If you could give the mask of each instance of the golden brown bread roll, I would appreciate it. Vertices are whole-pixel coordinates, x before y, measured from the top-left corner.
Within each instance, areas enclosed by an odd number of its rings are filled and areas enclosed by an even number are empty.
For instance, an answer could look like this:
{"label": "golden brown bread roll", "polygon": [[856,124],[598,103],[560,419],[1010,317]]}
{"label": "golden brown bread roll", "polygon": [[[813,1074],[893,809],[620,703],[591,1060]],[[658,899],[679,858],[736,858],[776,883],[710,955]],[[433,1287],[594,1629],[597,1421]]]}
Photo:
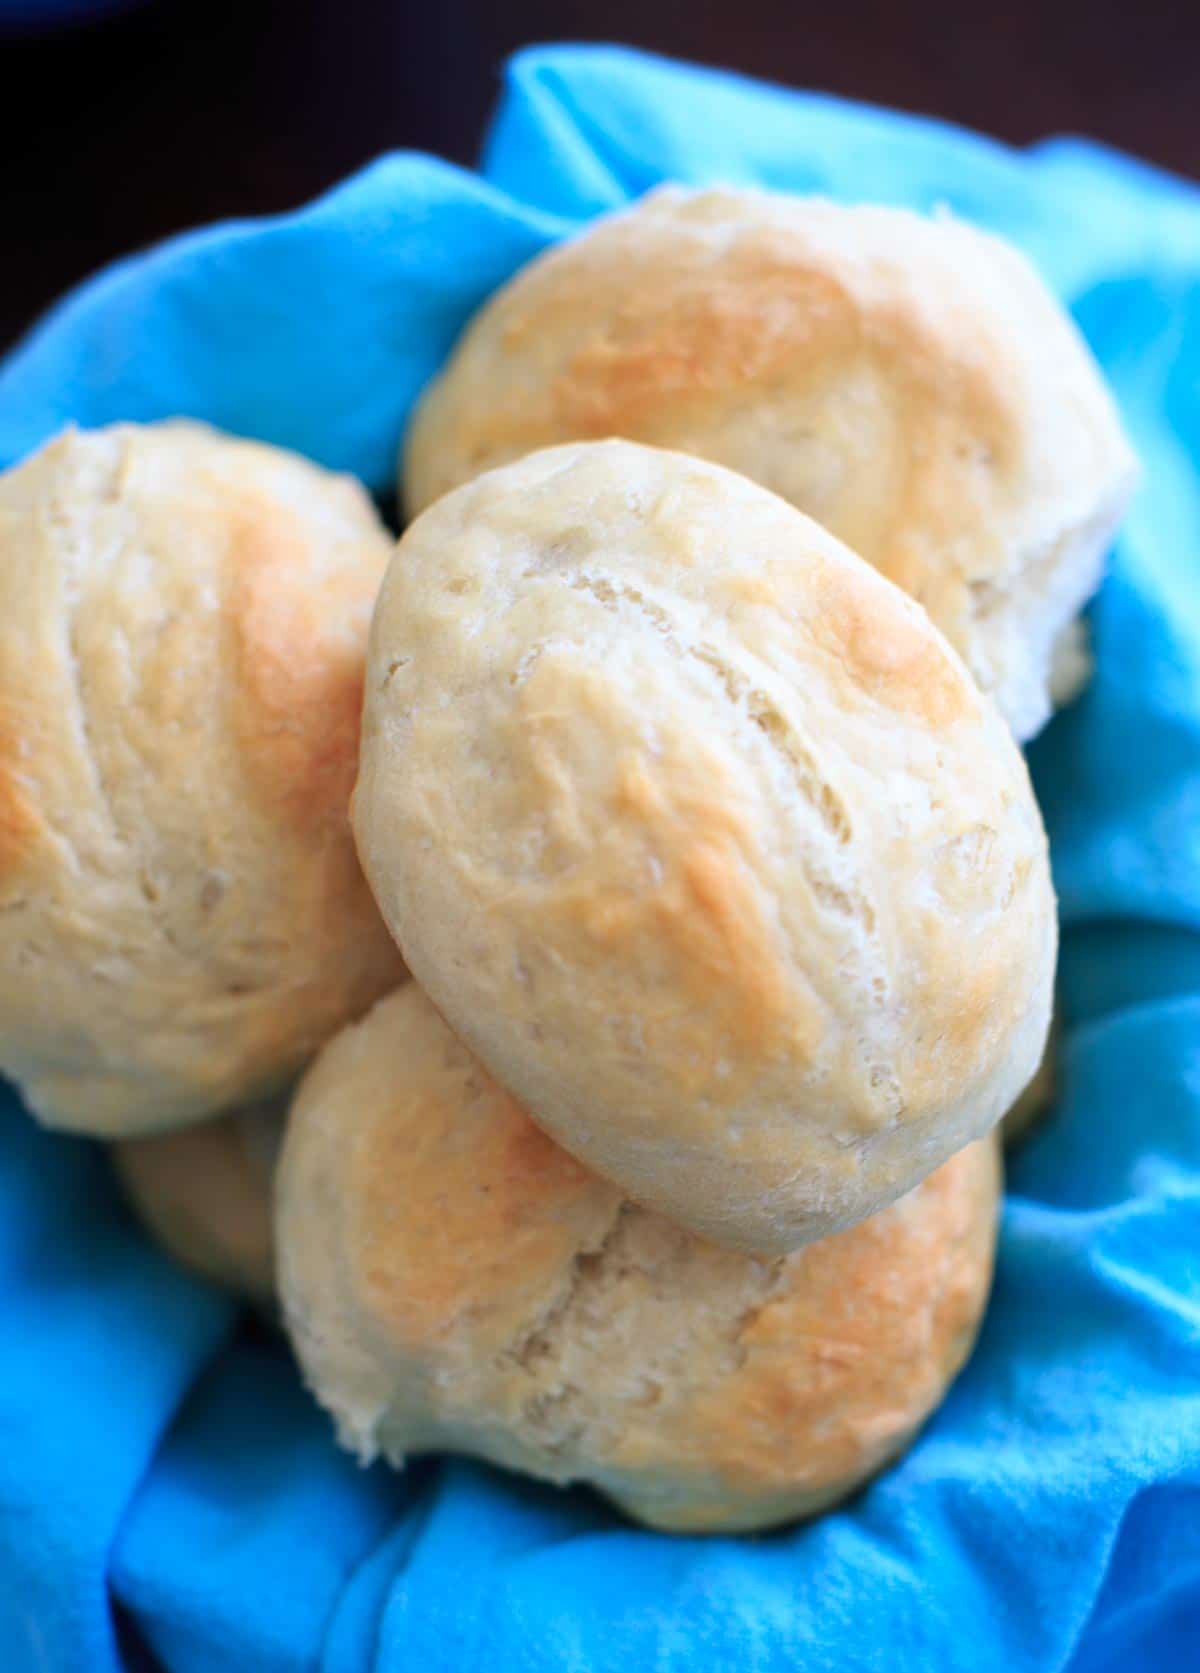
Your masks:
{"label": "golden brown bread roll", "polygon": [[763,1259],[721,1249],[632,1204],[554,1145],[471,1058],[413,983],[333,1040],[304,1079],[292,1108],[277,1184],[279,1275],[286,1320],[308,1384],[337,1420],[340,1439],[364,1460],[452,1448],[557,1482],[590,1481],[645,1523],[671,1529],[752,1529],[814,1513],[848,1494],[896,1454],[931,1411],[968,1353],[989,1291],[998,1187],[995,1140],[969,1146],[882,1214],[789,1256]]}
{"label": "golden brown bread roll", "polygon": [[956,219],[742,189],[688,190],[667,186],[534,261],[485,305],[419,408],[408,438],[403,489],[411,514],[480,472],[547,445],[617,435],[700,455],[744,473],[809,513],[923,604],[1022,737],[1030,736],[1087,675],[1082,635],[1072,621],[1094,587],[1135,478],[1133,458],[1098,370],[1070,319],[1016,250]]}
{"label": "golden brown bread roll", "polygon": [[354,821],[365,872],[414,973],[457,1034],[556,1141],[640,1202],[728,1246],[779,1254],[879,1210],[1000,1119],[1036,1068],[1048,1023],[1057,931],[1045,836],[1021,756],[1001,719],[919,607],[810,520],[745,479],[696,459],[616,441],[551,449],[485,476],[439,501],[410,528],[385,579],[373,625]]}
{"label": "golden brown bread roll", "polygon": [[272,1218],[272,1178],[284,1127],[285,1105],[278,1101],[179,1130],[120,1141],[111,1148],[115,1169],[139,1218],[152,1237],[176,1260],[208,1279],[263,1306],[271,1302],[275,1291]]}
{"label": "golden brown bread roll", "polygon": [[327,1037],[397,982],[402,968],[357,865],[346,812],[357,754],[365,644],[372,605],[393,544],[360,486],[292,455],[182,423],[66,433],[0,479],[0,1063],[44,1122],[112,1137],[170,1127],[267,1095],[293,1078]]}

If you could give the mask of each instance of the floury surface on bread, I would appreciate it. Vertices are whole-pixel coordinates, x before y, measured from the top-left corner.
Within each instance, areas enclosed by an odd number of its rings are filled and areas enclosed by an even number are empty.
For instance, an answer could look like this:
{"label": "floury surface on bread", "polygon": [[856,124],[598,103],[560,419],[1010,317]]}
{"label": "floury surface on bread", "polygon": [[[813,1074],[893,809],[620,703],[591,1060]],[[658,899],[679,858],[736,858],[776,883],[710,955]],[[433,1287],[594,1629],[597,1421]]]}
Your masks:
{"label": "floury surface on bread", "polygon": [[411,513],[483,471],[550,444],[618,435],[699,455],[744,473],[811,515],[923,604],[1023,739],[1087,677],[1076,616],[1100,578],[1102,562],[1136,478],[1134,461],[1103,379],[1075,326],[1022,256],[1005,243],[953,218],[740,189],[688,190],[668,186],[534,261],[484,306],[419,408],[408,438],[402,490]]}
{"label": "floury surface on bread", "polygon": [[367,626],[392,543],[361,487],[295,456],[184,423],[66,433],[0,478],[0,1069],[17,1081],[33,1111],[48,1123],[113,1137],[177,1125],[268,1095],[291,1080],[329,1035],[397,983],[403,969],[357,864],[346,810],[356,767]]}
{"label": "floury surface on bread", "polygon": [[1058,1092],[1061,1028],[1057,1010],[1053,1016],[1042,1058],[1037,1070],[1003,1120],[1002,1136],[1005,1147],[1015,1147],[1027,1138],[1050,1113]]}
{"label": "floury surface on bread", "polygon": [[302,1083],[292,1109],[276,1190],[279,1273],[286,1320],[309,1386],[337,1420],[342,1441],[365,1458],[455,1449],[556,1482],[590,1481],[641,1521],[666,1529],[747,1530],[813,1514],[846,1495],[898,1453],[940,1399],[971,1347],[989,1288],[999,1187],[995,1139],[969,1145],[883,1214],[789,1256],[765,1259],[722,1249],[631,1203],[546,1138],[468,1053],[413,983],[330,1043]]}
{"label": "floury surface on bread", "polygon": [[120,1141],[112,1148],[113,1165],[139,1219],[155,1241],[176,1260],[207,1279],[262,1305],[269,1305],[275,1293],[272,1215],[272,1181],[286,1115],[286,1101],[282,1099],[185,1128]]}
{"label": "floury surface on bread", "polygon": [[453,1029],[549,1135],[635,1200],[722,1244],[780,1254],[877,1212],[998,1121],[1036,1069],[1049,1020],[1057,927],[1044,833],[1021,756],[1008,730],[924,612],[816,524],[746,479],[691,457],[613,441],[553,448],[486,475],[441,500],[410,527],[388,572],[373,622],[354,822],[364,869],[411,968]]}

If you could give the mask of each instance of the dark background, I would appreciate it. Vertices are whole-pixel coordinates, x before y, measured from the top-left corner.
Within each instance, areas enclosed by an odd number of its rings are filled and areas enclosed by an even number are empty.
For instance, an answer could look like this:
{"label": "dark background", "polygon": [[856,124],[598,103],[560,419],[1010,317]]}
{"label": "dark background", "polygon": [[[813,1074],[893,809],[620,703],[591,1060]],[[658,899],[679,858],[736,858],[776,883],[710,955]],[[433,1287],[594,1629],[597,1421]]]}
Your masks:
{"label": "dark background", "polygon": [[387,147],[421,147],[469,163],[497,91],[500,62],[518,44],[557,38],[618,40],[771,78],[947,117],[1021,144],[1053,131],[1083,132],[1200,178],[1200,7],[1195,0],[1006,0],[1004,7],[954,0],[541,0],[142,0],[142,5],[84,28],[0,40],[0,224],[6,229],[0,295],[0,348],[7,344],[65,287],[114,256],[197,222],[294,206]]}

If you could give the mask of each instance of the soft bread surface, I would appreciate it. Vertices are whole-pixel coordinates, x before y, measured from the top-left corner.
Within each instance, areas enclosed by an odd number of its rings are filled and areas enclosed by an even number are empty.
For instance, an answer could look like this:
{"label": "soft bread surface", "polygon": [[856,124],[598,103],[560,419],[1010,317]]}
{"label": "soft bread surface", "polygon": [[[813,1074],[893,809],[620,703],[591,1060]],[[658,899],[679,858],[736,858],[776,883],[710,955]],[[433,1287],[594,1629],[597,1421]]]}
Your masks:
{"label": "soft bread surface", "polygon": [[354,823],[366,874],[413,971],[455,1031],[553,1138],[639,1201],[731,1247],[781,1253],[879,1210],[1000,1118],[1037,1067],[1047,1026],[1057,933],[1045,837],[1022,759],[999,715],[919,608],[810,520],[743,478],[692,458],[614,441],[545,450],[443,498],[410,528],[386,577],[373,625]]}
{"label": "soft bread surface", "polygon": [[695,453],[745,473],[817,519],[923,604],[997,701],[1019,737],[1029,737],[1086,676],[1080,637],[1069,625],[1099,580],[1102,559],[1135,481],[1134,461],[1101,376],[1077,330],[1021,255],[1005,243],[952,218],[743,190],[690,190],[664,188],[531,263],[484,307],[419,409],[408,439],[403,489],[411,513],[480,472],[548,444],[616,435]]}
{"label": "soft bread surface", "polygon": [[335,1416],[342,1441],[365,1459],[452,1448],[557,1482],[590,1481],[646,1523],[674,1529],[749,1529],[813,1513],[847,1494],[897,1453],[936,1404],[969,1350],[989,1289],[999,1180],[993,1139],[969,1146],[883,1214],[786,1257],[763,1259],[718,1248],[628,1201],[552,1143],[468,1054],[414,984],[331,1042],[302,1083],[290,1117],[277,1191],[280,1286],[288,1325],[310,1387]]}
{"label": "soft bread surface", "polygon": [[1058,1091],[1061,1028],[1057,1012],[1054,1013],[1041,1061],[1036,1072],[1003,1119],[1002,1135],[1005,1146],[1013,1146],[1024,1140],[1050,1112]]}
{"label": "soft bread surface", "polygon": [[260,1304],[269,1304],[274,1294],[272,1187],[274,1167],[283,1133],[285,1105],[272,1103],[176,1131],[119,1141],[111,1150],[116,1171],[140,1220],[154,1239],[177,1261],[216,1283]]}
{"label": "soft bread surface", "polygon": [[392,543],[361,488],[294,456],[188,424],[68,432],[0,478],[0,1064],[44,1121],[112,1137],[173,1126],[267,1095],[293,1078],[328,1036],[396,984],[403,970],[357,865],[346,810],[355,772],[367,627]]}

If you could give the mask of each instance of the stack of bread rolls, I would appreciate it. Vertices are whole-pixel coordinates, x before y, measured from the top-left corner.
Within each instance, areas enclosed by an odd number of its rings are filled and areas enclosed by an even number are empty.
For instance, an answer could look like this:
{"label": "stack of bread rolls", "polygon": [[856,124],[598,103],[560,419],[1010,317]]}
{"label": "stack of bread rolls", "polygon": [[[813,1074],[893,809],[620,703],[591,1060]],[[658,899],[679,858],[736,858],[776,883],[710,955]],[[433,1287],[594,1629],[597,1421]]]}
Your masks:
{"label": "stack of bread rolls", "polygon": [[1016,252],[954,220],[744,191],[667,188],[531,264],[484,308],[416,412],[403,450],[401,499],[414,520],[396,546],[360,486],[283,452],[182,422],[66,433],[0,478],[0,1064],[44,1123],[104,1137],[145,1226],[178,1259],[277,1312],[313,1392],[362,1459],[457,1449],[554,1482],[590,1482],[650,1526],[748,1530],[811,1514],[843,1497],[901,1451],[965,1361],[986,1304],[996,1233],[1001,1118],[1030,1119],[1046,1082],[1057,930],[1046,838],[1019,747],[1088,676],[1081,620],[1136,475],[1112,402],[1076,330]]}

